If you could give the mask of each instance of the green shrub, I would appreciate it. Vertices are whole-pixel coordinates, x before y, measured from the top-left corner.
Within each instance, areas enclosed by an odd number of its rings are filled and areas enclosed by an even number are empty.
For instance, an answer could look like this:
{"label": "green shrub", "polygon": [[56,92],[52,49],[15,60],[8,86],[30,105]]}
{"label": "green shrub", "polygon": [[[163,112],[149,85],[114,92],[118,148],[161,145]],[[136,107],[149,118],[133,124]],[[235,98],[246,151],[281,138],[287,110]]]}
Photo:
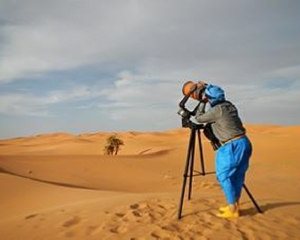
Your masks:
{"label": "green shrub", "polygon": [[104,148],[104,153],[108,155],[117,155],[120,150],[120,146],[125,144],[124,143],[123,140],[119,139],[116,135],[111,135],[113,136],[108,137],[106,141],[106,144]]}

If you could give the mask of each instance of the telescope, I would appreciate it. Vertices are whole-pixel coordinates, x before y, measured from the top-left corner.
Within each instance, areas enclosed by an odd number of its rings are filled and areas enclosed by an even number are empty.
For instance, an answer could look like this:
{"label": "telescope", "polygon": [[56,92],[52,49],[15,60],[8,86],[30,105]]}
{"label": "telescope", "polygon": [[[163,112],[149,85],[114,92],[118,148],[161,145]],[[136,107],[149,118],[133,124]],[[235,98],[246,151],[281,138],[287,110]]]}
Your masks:
{"label": "telescope", "polygon": [[[216,149],[221,146],[220,142],[214,134],[212,130],[210,122],[204,125],[205,124],[198,124],[191,121],[190,118],[191,116],[195,116],[200,104],[201,103],[206,104],[203,100],[203,96],[207,85],[206,83],[200,82],[196,83],[192,81],[188,81],[183,84],[182,91],[183,95],[184,95],[183,99],[179,102],[179,108],[178,113],[182,118],[182,127],[184,128],[197,129],[203,129],[203,132],[205,136],[210,142],[214,150],[218,150]],[[185,105],[189,99],[190,98],[199,101],[195,108],[191,111],[187,109]]]}
{"label": "telescope", "polygon": [[[178,114],[182,117],[182,127],[196,127],[194,123],[190,121],[190,117],[195,115],[197,110],[199,106],[202,101],[204,92],[207,85],[205,82],[205,84],[200,82],[196,83],[192,81],[188,81],[184,83],[182,88],[182,92],[184,96],[182,100],[180,101],[179,106]],[[199,102],[193,111],[188,110],[185,105],[189,99],[190,98],[199,101]]]}

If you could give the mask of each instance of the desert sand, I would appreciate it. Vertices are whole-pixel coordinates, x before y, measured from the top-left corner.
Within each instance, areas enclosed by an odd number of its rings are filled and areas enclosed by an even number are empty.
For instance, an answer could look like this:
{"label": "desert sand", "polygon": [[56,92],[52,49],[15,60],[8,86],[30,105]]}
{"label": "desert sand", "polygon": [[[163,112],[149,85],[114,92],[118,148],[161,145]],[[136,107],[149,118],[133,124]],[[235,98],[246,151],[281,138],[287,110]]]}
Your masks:
{"label": "desert sand", "polygon": [[[264,213],[259,214],[248,196],[244,191],[241,201],[241,217],[237,219],[221,219],[215,216],[219,207],[225,204],[224,196],[214,174],[194,177],[192,198],[189,202],[186,197],[183,206],[183,216],[181,220],[177,220],[178,208],[182,186],[187,147],[190,133],[188,129],[178,129],[162,132],[120,132],[116,135],[125,142],[118,156],[109,156],[102,154],[106,139],[111,133],[90,133],[75,135],[64,133],[57,133],[0,140],[0,240],[45,240],[68,239],[76,240],[89,239],[99,240],[110,239],[200,239],[250,239],[254,240],[293,239],[300,239],[300,126],[277,126],[247,125],[247,134],[252,141],[254,150],[250,168],[247,174],[246,184]],[[214,152],[209,142],[203,136],[203,146],[206,172],[214,172]],[[200,168],[199,155],[196,151],[195,171]]]}

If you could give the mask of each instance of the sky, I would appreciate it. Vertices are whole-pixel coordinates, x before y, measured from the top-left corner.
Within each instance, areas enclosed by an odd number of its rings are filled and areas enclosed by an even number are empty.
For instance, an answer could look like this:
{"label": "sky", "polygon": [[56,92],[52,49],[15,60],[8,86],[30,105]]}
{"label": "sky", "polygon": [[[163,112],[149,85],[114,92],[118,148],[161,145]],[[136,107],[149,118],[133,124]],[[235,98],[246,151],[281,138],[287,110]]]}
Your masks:
{"label": "sky", "polygon": [[[68,132],[74,134],[94,132],[147,131],[163,131],[181,127],[181,120],[178,114],[178,104],[182,97],[182,85],[189,80],[196,82],[202,80],[222,87],[226,93],[226,98],[235,104],[244,123],[282,125],[300,125],[300,0],[254,0],[250,1],[240,0],[213,1],[203,0],[72,0],[0,0],[0,139],[56,132]],[[197,105],[197,101],[189,101],[189,106]]]}

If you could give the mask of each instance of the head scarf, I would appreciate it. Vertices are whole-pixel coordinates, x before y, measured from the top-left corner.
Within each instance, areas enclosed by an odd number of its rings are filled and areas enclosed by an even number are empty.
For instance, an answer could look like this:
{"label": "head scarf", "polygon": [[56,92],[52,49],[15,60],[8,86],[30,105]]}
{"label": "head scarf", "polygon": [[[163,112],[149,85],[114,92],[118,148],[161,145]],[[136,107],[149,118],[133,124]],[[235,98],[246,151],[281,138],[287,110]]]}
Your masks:
{"label": "head scarf", "polygon": [[218,86],[209,84],[206,88],[205,90],[205,94],[207,98],[208,98],[210,103],[212,107],[216,105],[225,101],[225,94],[223,89]]}

